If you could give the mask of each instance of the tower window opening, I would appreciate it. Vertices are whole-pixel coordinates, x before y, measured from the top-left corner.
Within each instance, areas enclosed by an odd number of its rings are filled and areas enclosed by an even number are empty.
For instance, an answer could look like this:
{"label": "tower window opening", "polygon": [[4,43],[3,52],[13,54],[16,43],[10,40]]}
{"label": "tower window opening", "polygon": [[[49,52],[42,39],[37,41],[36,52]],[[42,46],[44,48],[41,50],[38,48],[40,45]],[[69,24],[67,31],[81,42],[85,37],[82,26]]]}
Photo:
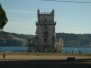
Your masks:
{"label": "tower window opening", "polygon": [[45,26],[45,29],[47,29],[47,26]]}
{"label": "tower window opening", "polygon": [[43,33],[46,35],[47,35],[47,33]]}
{"label": "tower window opening", "polygon": [[44,20],[47,21],[47,19]]}
{"label": "tower window opening", "polygon": [[47,39],[44,39],[44,42],[47,42]]}

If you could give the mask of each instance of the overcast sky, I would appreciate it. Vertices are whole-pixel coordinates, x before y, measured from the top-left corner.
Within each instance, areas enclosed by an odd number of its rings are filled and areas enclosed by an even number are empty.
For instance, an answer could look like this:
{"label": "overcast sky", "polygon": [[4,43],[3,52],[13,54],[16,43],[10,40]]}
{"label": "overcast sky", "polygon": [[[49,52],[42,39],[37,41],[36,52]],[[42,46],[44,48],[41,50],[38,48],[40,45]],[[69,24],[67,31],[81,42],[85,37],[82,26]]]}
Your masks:
{"label": "overcast sky", "polygon": [[0,0],[0,2],[2,6],[6,13],[8,19],[8,23],[5,26],[3,30],[8,32],[12,32],[22,34],[35,34],[36,28],[35,21],[37,21],[37,11],[39,7],[40,11],[41,12],[51,12],[53,8],[55,11],[55,21],[57,22],[56,27],[56,33],[60,32],[71,33],[78,33],[76,34],[83,33],[91,33],[91,0],[51,0],[47,1],[43,0]]}

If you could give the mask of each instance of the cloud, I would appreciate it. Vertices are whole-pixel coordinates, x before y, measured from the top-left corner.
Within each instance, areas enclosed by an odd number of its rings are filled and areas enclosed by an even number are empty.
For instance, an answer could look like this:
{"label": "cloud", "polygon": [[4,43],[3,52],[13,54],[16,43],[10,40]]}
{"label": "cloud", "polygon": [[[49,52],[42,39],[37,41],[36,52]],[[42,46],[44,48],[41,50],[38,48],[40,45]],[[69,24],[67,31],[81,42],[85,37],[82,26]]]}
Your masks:
{"label": "cloud", "polygon": [[14,10],[10,9],[12,10],[7,10],[5,11],[12,13],[10,12],[14,13],[18,13],[29,14],[35,14],[36,12],[37,11],[33,11],[23,10]]}
{"label": "cloud", "polygon": [[82,2],[74,1],[56,1],[59,2],[64,2],[75,3],[91,3],[91,2],[84,2],[80,1]]}
{"label": "cloud", "polygon": [[86,2],[82,1],[72,1],[68,0],[70,1],[66,1],[54,0],[40,0],[43,1],[53,1],[58,2],[62,2],[67,3],[65,2],[70,3],[91,3],[90,1],[84,1]]}

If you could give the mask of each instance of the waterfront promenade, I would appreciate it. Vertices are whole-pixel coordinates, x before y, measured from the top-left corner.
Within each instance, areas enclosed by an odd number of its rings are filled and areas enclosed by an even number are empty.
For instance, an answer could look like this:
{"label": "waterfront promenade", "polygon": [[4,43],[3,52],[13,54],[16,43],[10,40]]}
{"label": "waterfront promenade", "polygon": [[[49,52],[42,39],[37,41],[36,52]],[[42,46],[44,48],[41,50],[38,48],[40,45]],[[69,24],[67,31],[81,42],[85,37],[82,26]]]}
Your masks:
{"label": "waterfront promenade", "polygon": [[[91,56],[79,55],[67,55],[53,54],[28,54],[24,53],[26,54],[6,54],[4,59],[3,57],[3,54],[0,54],[0,67],[5,68],[70,68],[68,67],[73,68],[91,68]],[[75,60],[67,60],[66,61],[67,57],[75,57]]]}

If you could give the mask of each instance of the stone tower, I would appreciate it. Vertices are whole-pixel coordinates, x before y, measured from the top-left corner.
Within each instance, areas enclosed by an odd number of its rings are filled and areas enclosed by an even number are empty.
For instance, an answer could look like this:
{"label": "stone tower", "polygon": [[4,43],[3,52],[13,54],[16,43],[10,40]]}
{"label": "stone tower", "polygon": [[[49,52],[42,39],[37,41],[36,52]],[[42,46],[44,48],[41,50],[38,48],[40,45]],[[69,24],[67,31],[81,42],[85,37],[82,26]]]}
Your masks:
{"label": "stone tower", "polygon": [[36,39],[35,43],[36,47],[36,51],[41,52],[47,51],[48,52],[54,52],[55,51],[56,37],[55,28],[56,22],[54,22],[54,10],[51,11],[53,12],[41,12],[41,14],[39,9],[38,8],[37,13],[38,21],[36,21]]}

